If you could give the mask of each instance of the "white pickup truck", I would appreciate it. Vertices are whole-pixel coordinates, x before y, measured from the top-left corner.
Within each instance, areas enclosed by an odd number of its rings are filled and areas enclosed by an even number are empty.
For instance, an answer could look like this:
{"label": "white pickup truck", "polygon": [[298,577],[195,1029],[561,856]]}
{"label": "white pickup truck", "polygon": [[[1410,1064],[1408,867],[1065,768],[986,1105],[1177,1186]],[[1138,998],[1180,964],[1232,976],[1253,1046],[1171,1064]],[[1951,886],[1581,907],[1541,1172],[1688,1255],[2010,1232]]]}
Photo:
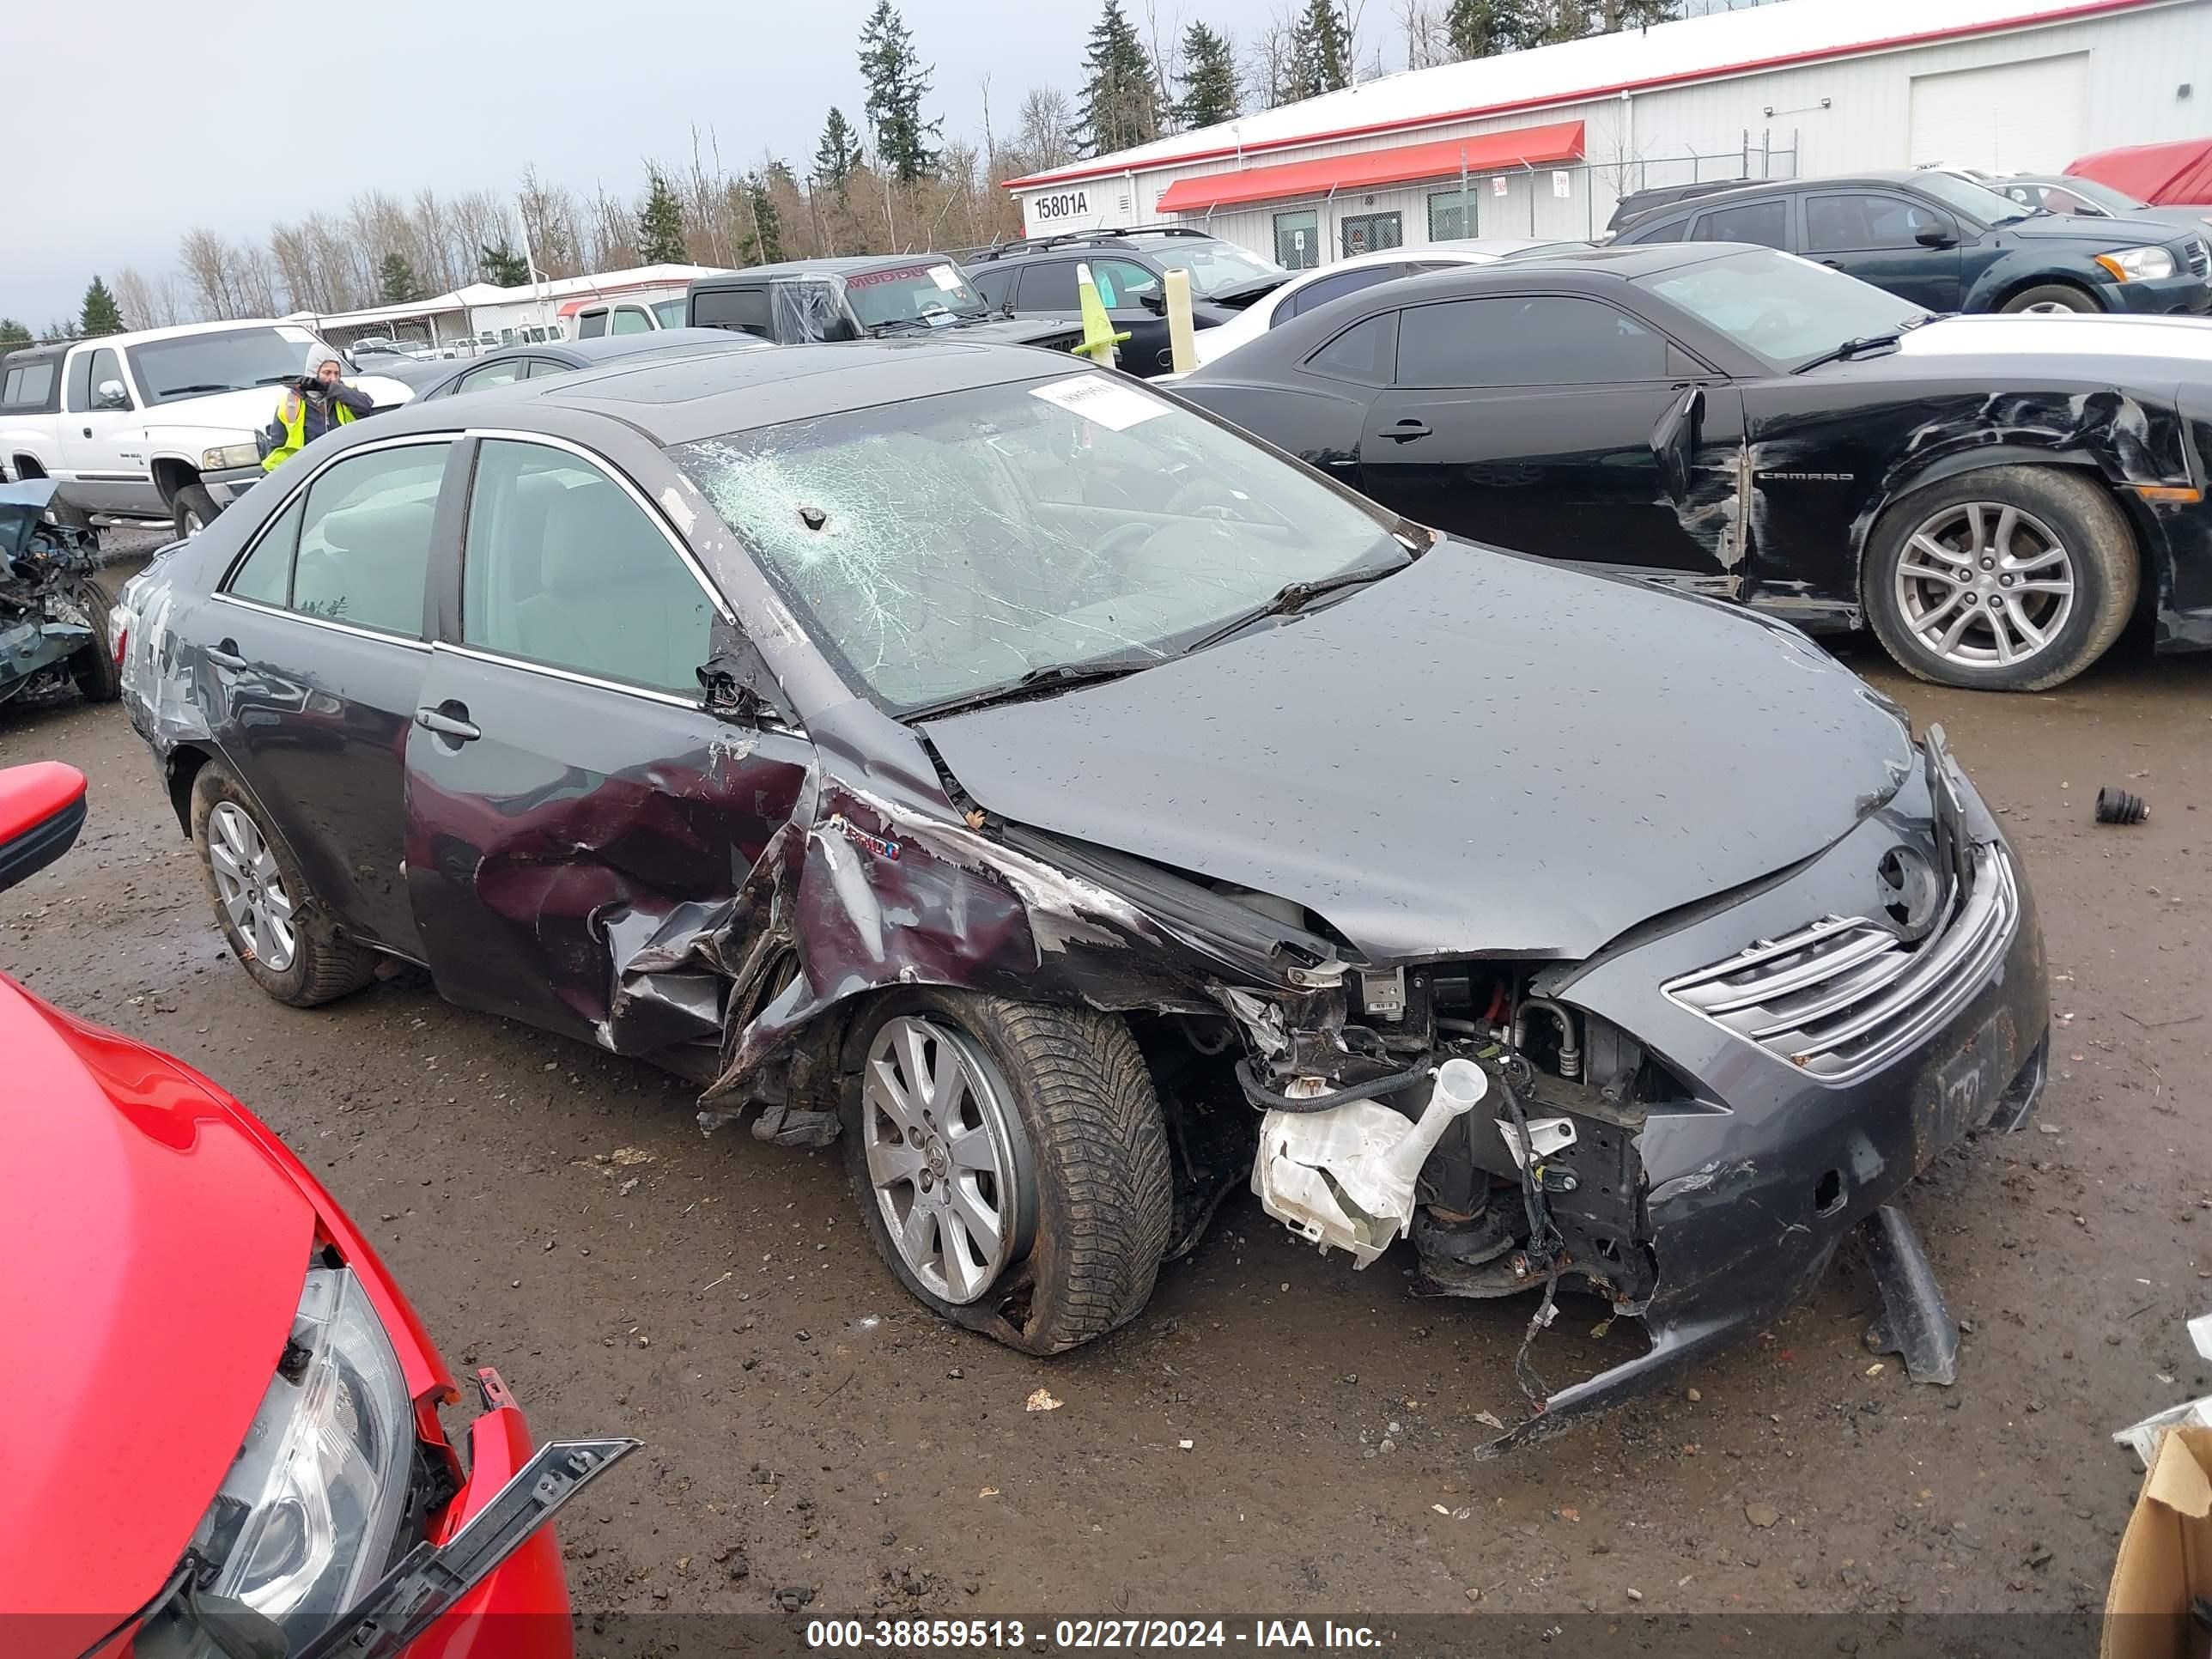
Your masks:
{"label": "white pickup truck", "polygon": [[[58,486],[52,508],[57,519],[82,527],[100,520],[167,522],[181,538],[209,521],[262,477],[257,436],[274,416],[280,386],[301,375],[305,349],[317,337],[305,327],[271,321],[238,321],[173,327],[18,349],[0,359],[0,478],[13,482],[49,477]],[[394,379],[349,375],[380,409],[407,401],[412,391]]]}

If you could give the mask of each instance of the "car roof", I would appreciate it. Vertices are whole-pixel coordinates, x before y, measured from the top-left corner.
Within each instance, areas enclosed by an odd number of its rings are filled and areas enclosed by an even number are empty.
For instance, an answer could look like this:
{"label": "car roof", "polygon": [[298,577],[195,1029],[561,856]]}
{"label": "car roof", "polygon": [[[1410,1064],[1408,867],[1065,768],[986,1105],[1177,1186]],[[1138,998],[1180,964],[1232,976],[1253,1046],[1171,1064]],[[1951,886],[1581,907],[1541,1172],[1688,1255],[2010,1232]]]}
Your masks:
{"label": "car roof", "polygon": [[520,343],[466,360],[437,360],[436,367],[446,372],[421,387],[425,394],[488,364],[531,358],[563,362],[580,372],[645,354],[676,356],[725,351],[768,349],[768,343],[747,335],[713,328],[685,328],[575,340]]}
{"label": "car roof", "polygon": [[1673,210],[1692,215],[1736,199],[1789,191],[1870,186],[1907,186],[1923,178],[1930,169],[1870,170],[1846,175],[1755,180],[1714,191],[1677,198],[1635,214],[1628,224],[1620,227],[1624,235],[1632,228],[1657,223]]}
{"label": "car roof", "polygon": [[768,264],[695,278],[690,286],[693,290],[713,289],[770,277],[821,274],[842,275],[881,270],[908,268],[934,263],[955,264],[949,255],[931,252],[900,255],[840,256]]}
{"label": "car roof", "polygon": [[380,431],[451,429],[451,410],[477,395],[498,398],[502,425],[527,425],[532,407],[572,410],[619,421],[663,447],[851,410],[976,387],[1095,372],[1062,352],[1018,345],[915,339],[761,347],[720,353],[697,352],[635,363],[615,363],[566,375],[521,381],[487,393],[409,404],[377,417]]}

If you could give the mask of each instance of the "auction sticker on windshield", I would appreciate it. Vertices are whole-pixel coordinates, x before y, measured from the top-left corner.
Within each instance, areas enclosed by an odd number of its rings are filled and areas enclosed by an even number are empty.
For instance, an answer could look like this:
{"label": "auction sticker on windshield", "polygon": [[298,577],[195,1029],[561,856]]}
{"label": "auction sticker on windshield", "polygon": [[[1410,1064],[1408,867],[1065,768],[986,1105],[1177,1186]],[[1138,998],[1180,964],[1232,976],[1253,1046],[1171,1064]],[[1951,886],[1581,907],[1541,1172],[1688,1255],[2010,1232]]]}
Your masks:
{"label": "auction sticker on windshield", "polygon": [[1116,432],[1166,413],[1171,405],[1101,376],[1085,375],[1030,388],[1032,395]]}

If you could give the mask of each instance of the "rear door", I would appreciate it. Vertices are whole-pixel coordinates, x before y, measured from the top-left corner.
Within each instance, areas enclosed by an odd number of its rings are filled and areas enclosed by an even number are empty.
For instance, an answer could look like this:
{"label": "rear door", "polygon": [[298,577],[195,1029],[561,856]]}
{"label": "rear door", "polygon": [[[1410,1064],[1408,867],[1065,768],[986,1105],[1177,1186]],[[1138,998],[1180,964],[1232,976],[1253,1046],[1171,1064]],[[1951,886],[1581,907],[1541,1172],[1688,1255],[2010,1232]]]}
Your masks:
{"label": "rear door", "polygon": [[[1604,301],[1582,295],[1528,294],[1443,301],[1401,312],[1394,382],[1370,405],[1359,448],[1361,488],[1408,517],[1456,534],[1534,555],[1717,579],[1734,570],[1741,540],[1736,481],[1742,434],[1741,398],[1730,384],[1638,319]],[[1705,394],[1681,477],[1670,477],[1654,446],[1655,433],[1692,388]]]}
{"label": "rear door", "polygon": [[1723,241],[1750,243],[1787,252],[1796,251],[1795,229],[1791,222],[1793,198],[1788,192],[1734,203],[1705,210],[1693,217],[1687,240],[1698,241]]}
{"label": "rear door", "polygon": [[299,859],[311,886],[354,933],[409,957],[422,957],[402,872],[403,756],[428,659],[425,586],[452,439],[431,434],[350,450],[316,473],[264,527],[228,576],[207,614],[216,637],[208,656],[223,706],[221,747]]}
{"label": "rear door", "polygon": [[548,440],[489,436],[479,441],[459,565],[405,745],[408,868],[415,911],[439,988],[453,1000],[641,1053],[720,1037],[721,979],[707,972],[657,971],[617,995],[624,969],[644,951],[695,937],[732,898],[799,799],[812,755],[803,735],[732,724],[703,711],[696,670],[708,660],[716,625],[732,626],[680,538],[616,468],[582,449]]}
{"label": "rear door", "polygon": [[[1804,254],[1938,313],[1957,311],[1962,298],[1962,258],[1956,222],[1937,207],[1898,192],[1864,191],[1813,191],[1802,197]],[[1946,246],[1929,246],[1919,241],[1922,234],[1945,238]]]}

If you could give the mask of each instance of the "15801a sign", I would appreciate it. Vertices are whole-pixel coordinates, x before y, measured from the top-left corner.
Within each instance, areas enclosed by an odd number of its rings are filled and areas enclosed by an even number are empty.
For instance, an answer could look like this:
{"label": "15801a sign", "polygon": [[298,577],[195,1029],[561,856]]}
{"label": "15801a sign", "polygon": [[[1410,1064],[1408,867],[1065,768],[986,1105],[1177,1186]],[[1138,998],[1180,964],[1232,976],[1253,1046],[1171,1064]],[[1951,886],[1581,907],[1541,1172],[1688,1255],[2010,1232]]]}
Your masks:
{"label": "15801a sign", "polygon": [[1085,216],[1091,212],[1086,190],[1076,190],[1037,198],[1034,204],[1035,216],[1041,222]]}

